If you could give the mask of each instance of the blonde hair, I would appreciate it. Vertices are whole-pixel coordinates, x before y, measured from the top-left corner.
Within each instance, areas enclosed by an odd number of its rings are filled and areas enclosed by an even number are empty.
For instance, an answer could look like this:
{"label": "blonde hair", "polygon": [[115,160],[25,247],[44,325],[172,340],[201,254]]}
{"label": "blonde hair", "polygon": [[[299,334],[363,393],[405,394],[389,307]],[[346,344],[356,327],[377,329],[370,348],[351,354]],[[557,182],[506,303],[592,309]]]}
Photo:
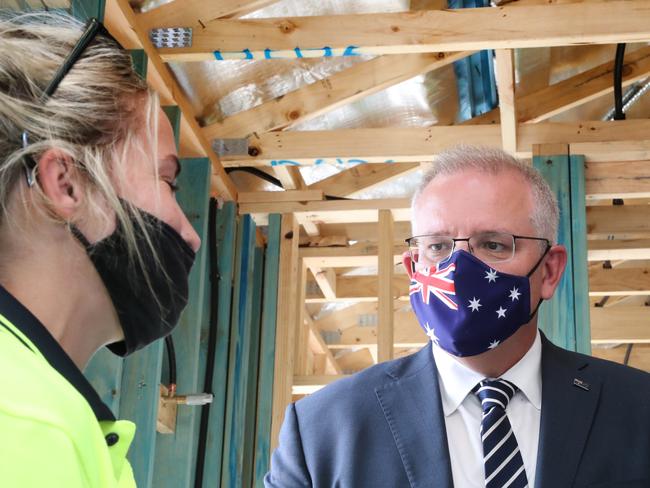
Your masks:
{"label": "blonde hair", "polygon": [[413,195],[412,206],[414,207],[418,198],[431,181],[440,175],[449,175],[468,170],[476,170],[493,175],[508,171],[513,171],[521,176],[530,186],[533,202],[533,212],[530,218],[533,225],[541,237],[548,239],[551,243],[555,243],[557,236],[559,221],[559,210],[557,200],[549,185],[543,177],[536,169],[512,156],[506,152],[497,148],[468,145],[458,145],[439,154],[431,168],[424,175]]}
{"label": "blonde hair", "polygon": [[[4,225],[11,219],[8,210],[9,197],[14,190],[26,191],[26,185],[19,185],[28,156],[37,161],[47,149],[56,148],[66,153],[74,163],[83,182],[83,195],[89,217],[111,224],[106,207],[113,210],[134,254],[140,259],[139,252],[135,247],[135,230],[128,215],[133,214],[151,244],[139,213],[130,205],[123,206],[115,190],[125,179],[126,155],[144,131],[154,142],[151,147],[156,149],[158,101],[157,96],[133,70],[130,55],[113,40],[101,34],[96,37],[67,74],[51,97],[43,97],[43,91],[81,36],[85,25],[67,14],[50,12],[19,14],[4,11],[0,17],[0,225]],[[37,183],[31,190],[36,200],[47,204],[47,199]],[[156,154],[145,154],[141,156],[151,161],[157,172]],[[26,130],[29,143],[23,148],[21,137]],[[42,212],[49,218],[56,220],[55,216]]]}

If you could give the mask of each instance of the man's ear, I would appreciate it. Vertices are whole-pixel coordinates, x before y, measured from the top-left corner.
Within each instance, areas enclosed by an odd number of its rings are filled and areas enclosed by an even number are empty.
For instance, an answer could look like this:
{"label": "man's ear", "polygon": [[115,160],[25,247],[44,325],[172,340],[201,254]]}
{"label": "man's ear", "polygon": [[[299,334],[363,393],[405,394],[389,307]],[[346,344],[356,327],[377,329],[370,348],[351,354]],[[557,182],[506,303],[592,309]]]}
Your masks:
{"label": "man's ear", "polygon": [[37,173],[37,178],[43,192],[49,201],[51,211],[63,220],[69,221],[78,210],[81,204],[81,193],[78,178],[78,173],[73,159],[66,153],[59,149],[53,148],[45,151],[38,160]]}
{"label": "man's ear", "polygon": [[548,252],[547,256],[544,260],[542,274],[541,297],[547,300],[551,298],[561,279],[567,262],[567,252],[565,247],[561,245],[554,245]]}

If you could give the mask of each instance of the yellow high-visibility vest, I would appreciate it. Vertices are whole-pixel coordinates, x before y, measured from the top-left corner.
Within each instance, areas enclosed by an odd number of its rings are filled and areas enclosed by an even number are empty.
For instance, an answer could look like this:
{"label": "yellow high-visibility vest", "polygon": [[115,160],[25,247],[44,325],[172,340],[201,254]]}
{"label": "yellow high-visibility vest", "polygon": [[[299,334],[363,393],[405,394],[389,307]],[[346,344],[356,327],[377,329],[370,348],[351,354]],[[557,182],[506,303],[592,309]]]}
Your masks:
{"label": "yellow high-visibility vest", "polygon": [[[87,400],[77,388],[48,362],[48,358],[36,346],[17,324],[11,322],[0,308],[0,488],[39,488],[136,487],[133,473],[126,455],[135,433],[135,423],[111,419],[100,420]],[[0,293],[7,293],[0,285]]]}

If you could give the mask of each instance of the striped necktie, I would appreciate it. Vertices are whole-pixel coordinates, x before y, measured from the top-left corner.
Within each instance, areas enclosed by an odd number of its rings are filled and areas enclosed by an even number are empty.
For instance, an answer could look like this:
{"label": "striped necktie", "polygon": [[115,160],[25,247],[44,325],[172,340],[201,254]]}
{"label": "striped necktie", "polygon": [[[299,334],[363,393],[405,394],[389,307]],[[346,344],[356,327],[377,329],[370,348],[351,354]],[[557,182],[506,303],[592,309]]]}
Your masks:
{"label": "striped necktie", "polygon": [[472,391],[480,399],[483,412],[480,432],[483,446],[486,488],[522,488],[527,487],[528,483],[522,458],[516,438],[506,414],[508,404],[518,389],[513,383],[500,379],[495,380],[482,380]]}

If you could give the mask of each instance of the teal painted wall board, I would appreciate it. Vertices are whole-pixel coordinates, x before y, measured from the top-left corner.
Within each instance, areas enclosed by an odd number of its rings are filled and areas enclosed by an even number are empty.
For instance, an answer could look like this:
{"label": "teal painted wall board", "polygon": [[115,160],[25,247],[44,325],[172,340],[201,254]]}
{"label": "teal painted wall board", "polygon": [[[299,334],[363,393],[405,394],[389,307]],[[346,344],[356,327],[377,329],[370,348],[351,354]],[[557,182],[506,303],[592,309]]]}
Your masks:
{"label": "teal painted wall board", "polygon": [[73,16],[82,20],[86,20],[93,17],[97,18],[101,21],[103,21],[105,8],[105,0],[72,0],[71,5],[71,12]]}
{"label": "teal painted wall board", "polygon": [[171,123],[174,134],[175,141],[177,149],[179,147],[180,135],[181,114],[180,107],[173,105],[171,106],[163,106],[162,108]]}
{"label": "teal painted wall board", "polygon": [[227,390],[228,368],[228,361],[230,338],[231,303],[233,290],[234,262],[237,226],[237,206],[235,202],[226,202],[217,214],[217,254],[219,274],[218,293],[219,306],[217,312],[217,345],[215,353],[215,359],[212,388],[214,399],[209,413],[208,430],[203,478],[205,487],[215,487],[219,486],[222,474],[222,464]]}
{"label": "teal painted wall board", "polygon": [[553,298],[540,307],[538,324],[550,340],[556,344],[567,349],[590,353],[589,331],[588,289],[586,245],[586,224],[584,170],[584,158],[566,155],[536,156],[533,161],[535,166],[545,177],[557,197],[560,210],[560,222],[558,232],[558,243],[566,246],[568,257],[566,269]]}
{"label": "teal painted wall board", "polygon": [[225,421],[222,478],[221,486],[228,487],[243,486],[243,469],[246,403],[248,388],[248,371],[250,356],[251,330],[254,266],[255,226],[250,215],[241,216],[238,231],[235,264],[235,276],[232,306],[228,378]]}
{"label": "teal painted wall board", "polygon": [[245,423],[243,462],[243,478],[242,486],[251,487],[253,482],[254,472],[255,439],[259,370],[260,341],[261,337],[261,313],[264,270],[264,251],[262,247],[255,247],[254,251],[255,255],[253,268],[252,297],[252,305],[250,325],[251,334],[249,364],[246,373],[248,377],[246,408],[244,417]]}
{"label": "teal painted wall board", "polygon": [[148,58],[144,50],[141,49],[129,50],[131,57],[134,70],[141,78],[146,80],[148,63]]}
{"label": "teal painted wall board", "polygon": [[128,457],[133,469],[135,478],[138,488],[147,488],[152,486],[155,447],[156,443],[156,422],[158,410],[159,386],[161,377],[162,355],[164,341],[159,340],[126,358],[124,362],[122,378],[122,394],[120,400],[120,417],[134,422],[137,427],[135,438],[129,450]]}
{"label": "teal painted wall board", "polygon": [[255,446],[254,487],[263,488],[263,478],[269,468],[270,460],[270,448],[275,349],[278,283],[279,267],[281,215],[272,213],[269,218],[267,241],[267,248],[265,254],[260,342],[259,366]]}
{"label": "teal painted wall board", "polygon": [[[179,189],[177,198],[194,229],[202,239],[202,245],[198,252],[190,275],[189,286],[189,302],[172,334],[176,356],[177,370],[177,393],[181,395],[203,391],[203,383],[198,374],[199,353],[201,333],[209,319],[205,312],[205,302],[208,298],[207,275],[209,252],[207,246],[208,238],[208,209],[211,167],[208,158],[181,160],[182,170],[178,178]],[[193,480],[196,450],[196,429],[201,407],[182,405],[177,407],[176,428],[174,434],[157,434],[153,484],[156,488],[191,486]]]}

